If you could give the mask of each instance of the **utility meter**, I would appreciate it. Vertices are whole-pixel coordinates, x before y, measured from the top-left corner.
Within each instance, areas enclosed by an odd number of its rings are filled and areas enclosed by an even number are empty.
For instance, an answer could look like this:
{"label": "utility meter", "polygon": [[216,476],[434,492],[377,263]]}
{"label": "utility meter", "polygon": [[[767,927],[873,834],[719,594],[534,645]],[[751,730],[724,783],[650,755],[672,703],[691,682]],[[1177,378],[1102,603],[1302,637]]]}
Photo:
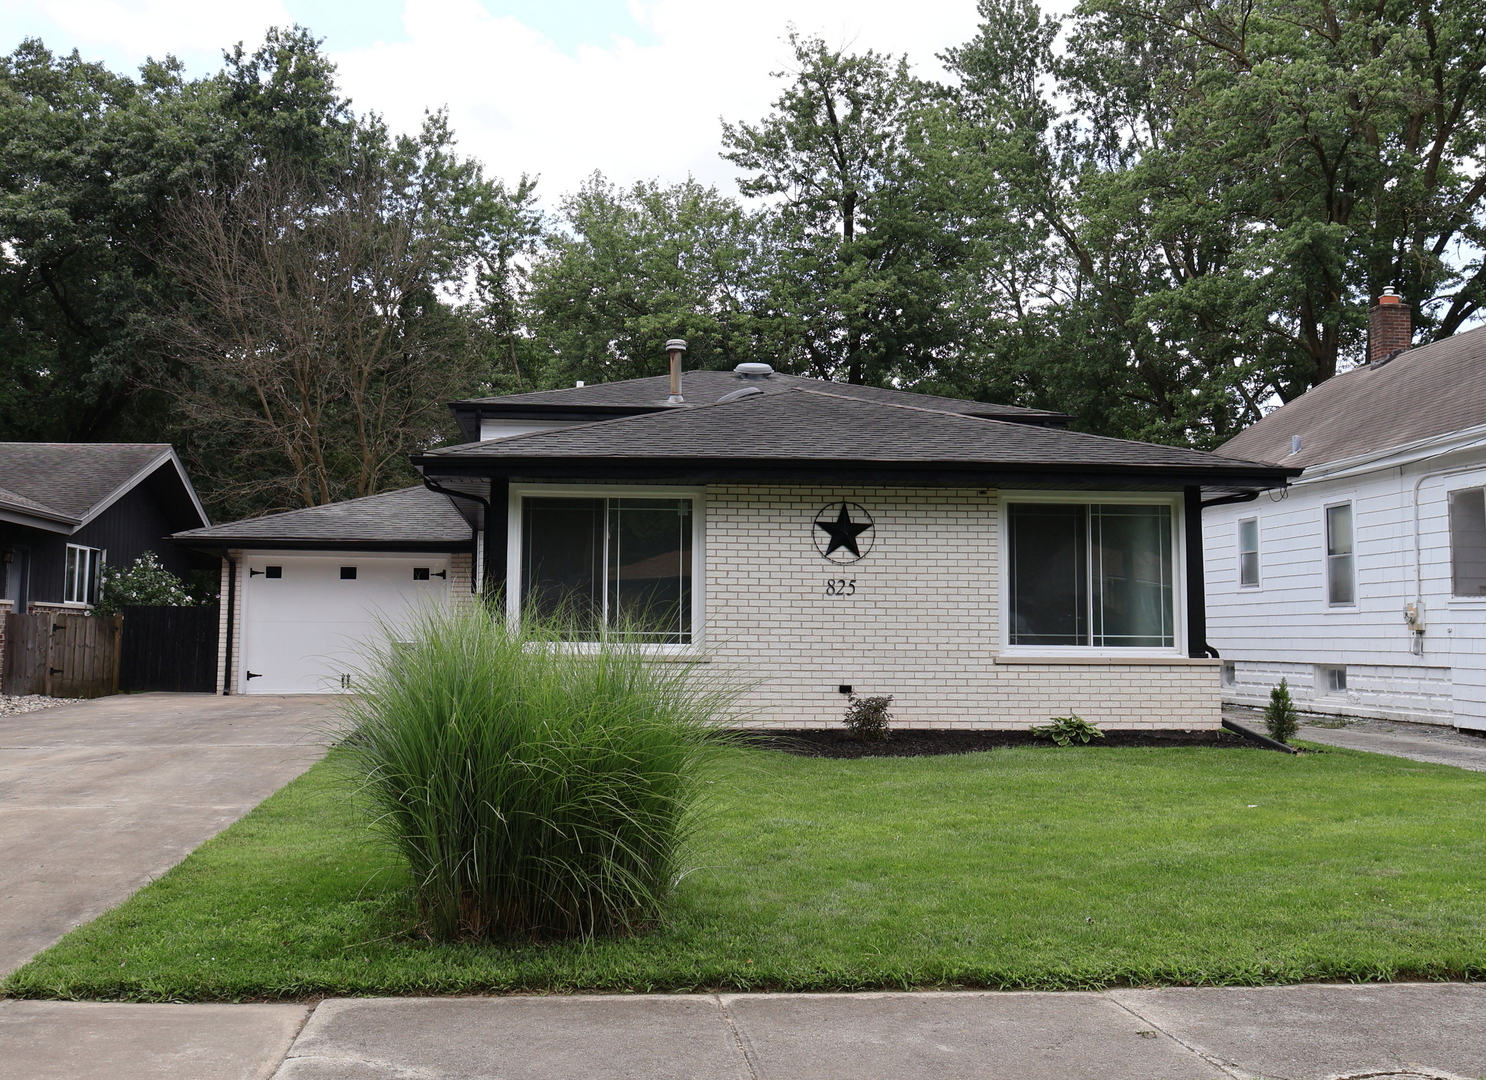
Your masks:
{"label": "utility meter", "polygon": [[1416,634],[1424,633],[1423,608],[1422,603],[1409,602],[1404,605],[1403,612],[1403,618],[1410,631]]}

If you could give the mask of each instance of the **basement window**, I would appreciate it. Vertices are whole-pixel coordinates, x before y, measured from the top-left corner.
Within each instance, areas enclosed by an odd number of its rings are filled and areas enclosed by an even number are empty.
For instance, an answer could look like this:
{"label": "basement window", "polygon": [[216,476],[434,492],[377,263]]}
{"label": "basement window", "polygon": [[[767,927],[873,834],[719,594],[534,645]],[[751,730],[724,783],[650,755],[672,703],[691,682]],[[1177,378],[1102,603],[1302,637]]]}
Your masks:
{"label": "basement window", "polygon": [[68,544],[66,548],[63,602],[89,605],[97,603],[99,591],[102,561],[104,553],[101,549]]}
{"label": "basement window", "polygon": [[526,610],[566,623],[575,641],[608,638],[667,645],[689,644],[693,642],[696,597],[693,582],[697,524],[693,497],[570,497],[528,496],[521,501],[520,600]]}
{"label": "basement window", "polygon": [[1320,691],[1325,694],[1341,693],[1347,690],[1347,667],[1338,665],[1317,665],[1316,672],[1315,684]]}
{"label": "basement window", "polygon": [[1174,518],[1172,506],[1129,503],[1091,504],[1028,501],[1008,503],[1008,642],[1010,646],[1112,648],[1174,648],[1176,635],[1174,595]]}
{"label": "basement window", "polygon": [[1453,491],[1449,494],[1449,514],[1452,578],[1452,594],[1458,597],[1486,597],[1486,489],[1478,487]]}

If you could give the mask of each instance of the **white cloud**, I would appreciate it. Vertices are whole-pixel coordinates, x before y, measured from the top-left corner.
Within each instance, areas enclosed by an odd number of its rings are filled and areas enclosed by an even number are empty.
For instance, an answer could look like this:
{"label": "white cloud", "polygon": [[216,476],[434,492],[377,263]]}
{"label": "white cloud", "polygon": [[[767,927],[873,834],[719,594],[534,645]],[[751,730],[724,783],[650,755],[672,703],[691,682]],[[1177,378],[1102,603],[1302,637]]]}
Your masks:
{"label": "white cloud", "polygon": [[447,105],[464,151],[483,159],[491,173],[512,178],[523,171],[542,174],[541,191],[549,204],[595,169],[622,183],[653,176],[676,181],[689,174],[731,190],[733,167],[719,159],[720,118],[754,120],[764,115],[780,87],[768,74],[787,66],[790,57],[783,39],[790,24],[851,48],[908,54],[922,70],[937,71],[932,54],[971,37],[975,26],[975,7],[966,0],[922,0],[907,18],[900,3],[829,0],[760,0],[747,6],[672,0],[630,4],[630,11],[654,34],[654,43],[643,46],[622,38],[605,47],[581,44],[572,55],[560,51],[515,18],[491,16],[476,0],[408,0],[403,14],[406,40],[335,54],[344,87],[360,108],[377,109],[399,130],[415,127],[425,108]]}
{"label": "white cloud", "polygon": [[54,51],[65,52],[75,47],[85,54],[101,47],[111,58],[122,53],[132,58],[132,67],[150,56],[162,59],[167,52],[184,57],[220,57],[220,52],[241,41],[251,48],[271,25],[288,25],[294,21],[281,0],[253,0],[241,4],[196,0],[31,0],[27,3],[4,6],[24,9],[25,21],[35,26],[45,19],[62,35],[60,41],[55,32],[42,35]]}
{"label": "white cloud", "polygon": [[[221,50],[241,40],[252,49],[268,26],[303,21],[327,36],[325,47],[339,66],[342,88],[360,110],[376,110],[398,130],[416,130],[425,109],[447,106],[464,152],[482,159],[491,174],[513,179],[522,172],[542,175],[540,191],[548,206],[597,168],[620,183],[653,176],[675,181],[690,175],[733,191],[733,166],[719,159],[721,120],[755,120],[765,115],[781,84],[769,75],[791,61],[784,39],[790,25],[852,49],[908,55],[920,73],[936,73],[935,53],[972,37],[978,19],[972,0],[759,0],[737,5],[705,0],[609,0],[627,10],[645,42],[610,35],[604,43],[559,47],[520,19],[522,5],[547,0],[498,0],[506,14],[494,15],[477,0],[403,0],[401,26],[393,25],[387,3],[332,11],[341,24],[325,17],[331,1],[273,0],[0,0],[0,21],[14,37],[0,43],[7,51],[26,33],[40,34],[54,51],[79,49],[119,70],[132,70],[148,56],[180,55],[196,75],[217,69]],[[553,13],[544,8],[538,21],[550,27]],[[354,39],[343,29],[355,23]]]}

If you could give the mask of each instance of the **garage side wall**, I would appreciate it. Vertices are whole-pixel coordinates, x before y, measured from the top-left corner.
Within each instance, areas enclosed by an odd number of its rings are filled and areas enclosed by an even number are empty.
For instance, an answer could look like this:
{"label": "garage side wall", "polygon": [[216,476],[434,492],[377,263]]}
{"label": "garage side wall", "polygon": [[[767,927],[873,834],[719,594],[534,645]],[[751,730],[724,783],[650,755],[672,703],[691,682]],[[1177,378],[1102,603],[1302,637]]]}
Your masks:
{"label": "garage side wall", "polygon": [[[1200,729],[1220,726],[1219,661],[1176,659],[1047,663],[999,658],[998,500],[994,491],[870,488],[857,489],[715,486],[707,491],[706,552],[707,652],[727,675],[753,685],[740,699],[737,722],[774,728],[839,725],[847,703],[839,686],[850,686],[857,695],[891,694],[896,726],[1022,729],[1072,711],[1106,729]],[[875,520],[871,550],[858,562],[839,566],[823,558],[814,541],[816,515],[829,504],[844,501],[859,504]]]}

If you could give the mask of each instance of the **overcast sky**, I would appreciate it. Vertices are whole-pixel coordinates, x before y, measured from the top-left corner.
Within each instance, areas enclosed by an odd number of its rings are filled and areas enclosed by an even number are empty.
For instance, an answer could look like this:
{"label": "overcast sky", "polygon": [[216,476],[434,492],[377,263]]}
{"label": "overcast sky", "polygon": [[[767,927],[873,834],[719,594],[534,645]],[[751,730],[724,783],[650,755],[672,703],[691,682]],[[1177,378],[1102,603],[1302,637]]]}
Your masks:
{"label": "overcast sky", "polygon": [[301,23],[320,36],[339,68],[341,86],[358,111],[377,110],[397,129],[415,129],[425,109],[447,106],[464,152],[480,158],[493,176],[541,175],[539,191],[549,206],[596,168],[619,182],[656,177],[673,182],[689,175],[734,192],[732,167],[719,159],[719,119],[757,120],[779,91],[770,75],[789,60],[783,40],[790,25],[853,49],[907,54],[921,75],[940,72],[934,54],[971,38],[977,23],[975,0],[613,0],[0,0],[0,45],[7,53],[26,36],[38,36],[57,53],[73,49],[116,70],[134,72],[146,57],[176,54],[194,76],[219,69],[221,50],[241,40],[251,50],[269,26]]}

